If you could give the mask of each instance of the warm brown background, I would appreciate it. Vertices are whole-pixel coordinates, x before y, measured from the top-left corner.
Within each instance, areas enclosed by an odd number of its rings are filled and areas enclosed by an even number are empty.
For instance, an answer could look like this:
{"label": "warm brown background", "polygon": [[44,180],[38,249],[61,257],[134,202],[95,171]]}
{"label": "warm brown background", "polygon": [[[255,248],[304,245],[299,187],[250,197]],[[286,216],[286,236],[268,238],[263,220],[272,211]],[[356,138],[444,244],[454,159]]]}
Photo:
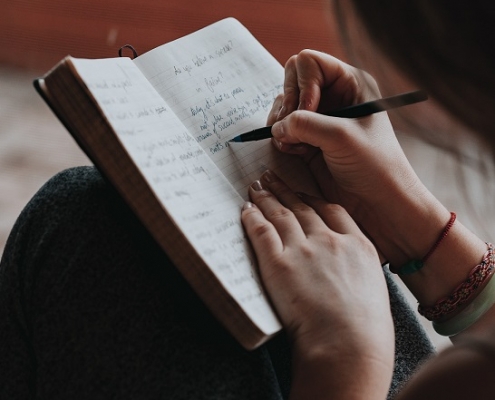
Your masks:
{"label": "warm brown background", "polygon": [[0,63],[43,70],[49,68],[68,54],[77,57],[116,57],[120,46],[130,43],[141,53],[203,27],[220,19],[231,16],[239,19],[282,64],[291,55],[305,48],[312,48],[342,56],[335,34],[329,26],[324,10],[325,4],[323,0],[203,0],[87,0],[79,1],[65,0],[1,0],[0,25]]}

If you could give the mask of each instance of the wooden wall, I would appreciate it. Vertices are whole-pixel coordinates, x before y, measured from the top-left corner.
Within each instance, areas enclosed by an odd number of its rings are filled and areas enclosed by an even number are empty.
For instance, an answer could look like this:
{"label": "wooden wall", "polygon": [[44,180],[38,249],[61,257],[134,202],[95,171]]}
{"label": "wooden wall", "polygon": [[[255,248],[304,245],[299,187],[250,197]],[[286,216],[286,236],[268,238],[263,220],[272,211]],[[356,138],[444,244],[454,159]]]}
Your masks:
{"label": "wooden wall", "polygon": [[130,43],[141,53],[203,27],[222,18],[230,16],[239,19],[282,64],[291,55],[305,48],[312,48],[343,56],[329,22],[324,0],[133,0],[0,0],[2,11],[0,15],[0,63],[34,69],[48,69],[68,54],[77,57],[115,57],[120,46]]}

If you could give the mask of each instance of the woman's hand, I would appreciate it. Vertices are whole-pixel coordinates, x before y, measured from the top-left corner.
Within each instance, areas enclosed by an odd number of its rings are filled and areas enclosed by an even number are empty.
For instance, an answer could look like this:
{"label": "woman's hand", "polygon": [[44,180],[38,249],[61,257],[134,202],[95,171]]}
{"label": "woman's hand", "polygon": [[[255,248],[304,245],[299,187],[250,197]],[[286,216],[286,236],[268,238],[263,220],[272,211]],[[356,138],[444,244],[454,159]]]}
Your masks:
{"label": "woman's hand", "polygon": [[[318,52],[306,50],[287,61],[283,95],[276,100],[268,122],[273,125],[272,131],[275,143],[281,151],[299,154],[305,159],[317,181],[325,198],[344,207],[371,239],[385,259],[397,268],[411,260],[421,260],[433,246],[450,218],[450,213],[422,184],[407,160],[396,138],[387,114],[383,112],[366,117],[354,119],[328,117],[314,111],[323,112],[380,97],[376,84],[370,76],[330,56]],[[479,262],[486,249],[485,243],[457,221],[442,244],[428,260],[429,264],[420,272],[403,277],[406,284],[422,305],[428,306],[451,293],[456,286],[465,279],[470,269]]]}
{"label": "woman's hand", "polygon": [[250,197],[255,206],[250,203],[243,209],[242,220],[259,262],[262,281],[293,343],[295,376],[293,388],[293,398],[299,398],[294,393],[300,393],[302,398],[326,398],[319,396],[339,393],[343,398],[352,399],[362,388],[368,399],[371,390],[376,390],[382,397],[386,395],[390,381],[394,355],[394,337],[387,290],[383,274],[375,248],[343,208],[309,196],[297,196],[271,172],[267,172],[250,188]]}
{"label": "woman's hand", "polygon": [[[364,118],[350,119],[324,116],[320,113],[381,97],[376,84],[369,75],[328,55],[314,51],[306,50],[287,61],[283,94],[275,101],[268,123],[273,125],[274,142],[281,151],[301,155],[308,164],[319,185],[324,196],[328,201],[342,205],[367,233],[387,259],[397,265],[414,258],[421,258],[435,240],[437,235],[449,218],[449,213],[428,191],[422,184],[408,162],[395,136],[393,129],[386,113],[378,113]],[[411,239],[410,232],[420,232],[419,236]]]}

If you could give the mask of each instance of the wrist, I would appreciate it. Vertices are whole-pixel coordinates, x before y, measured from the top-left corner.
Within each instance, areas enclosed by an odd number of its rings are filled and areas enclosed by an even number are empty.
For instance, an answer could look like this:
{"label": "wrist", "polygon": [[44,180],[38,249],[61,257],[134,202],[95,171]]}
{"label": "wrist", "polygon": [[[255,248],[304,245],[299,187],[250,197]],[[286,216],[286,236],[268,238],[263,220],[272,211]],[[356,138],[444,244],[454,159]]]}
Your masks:
{"label": "wrist", "polygon": [[472,270],[481,260],[486,251],[486,244],[458,221],[456,221],[448,235],[438,247],[425,264],[421,270],[411,275],[401,277],[404,282],[415,296],[420,304],[427,307],[431,306],[441,299],[450,295],[457,286],[466,280]]}
{"label": "wrist", "polygon": [[[372,208],[366,210],[362,225],[379,250],[395,269],[412,260],[422,260],[438,240],[439,236],[444,230],[451,217],[450,213],[418,180],[414,185],[410,185],[407,190],[397,191]],[[485,243],[456,220],[445,237],[428,259],[422,269],[410,275],[400,276],[419,303],[425,306],[433,305],[440,299],[450,294],[455,287],[465,280],[473,267],[479,263],[486,250]]]}
{"label": "wrist", "polygon": [[444,228],[450,217],[450,213],[424,186],[417,180],[403,188],[396,184],[388,185],[397,189],[393,191],[388,191],[385,196],[361,211],[361,215],[358,219],[366,232],[388,262],[392,265],[397,267],[411,260],[422,259],[437,239],[439,234]]}

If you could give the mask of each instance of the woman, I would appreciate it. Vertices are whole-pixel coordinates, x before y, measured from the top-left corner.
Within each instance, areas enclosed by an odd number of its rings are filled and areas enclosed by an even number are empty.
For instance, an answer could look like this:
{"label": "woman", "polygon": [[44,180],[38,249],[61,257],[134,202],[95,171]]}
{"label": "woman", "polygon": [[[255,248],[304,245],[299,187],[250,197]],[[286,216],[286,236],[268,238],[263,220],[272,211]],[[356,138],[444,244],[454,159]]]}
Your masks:
{"label": "woman", "polygon": [[[275,144],[283,151],[299,154],[306,158],[328,201],[294,194],[272,174],[266,174],[251,189],[252,202],[243,207],[243,221],[258,257],[263,280],[293,340],[294,373],[293,398],[385,398],[392,371],[393,332],[385,298],[380,297],[383,286],[378,255],[359,228],[369,237],[383,257],[400,276],[418,300],[421,312],[433,321],[436,330],[450,336],[459,346],[450,349],[426,366],[399,395],[399,399],[493,397],[495,386],[490,378],[495,364],[495,295],[490,284],[495,262],[493,248],[468,230],[426,190],[409,166],[396,140],[387,117],[382,114],[356,120],[330,118],[310,111],[324,111],[376,98],[378,90],[369,77],[329,56],[311,51],[304,51],[287,62],[284,95],[278,98],[270,116]],[[477,2],[468,4],[414,1],[406,4],[390,1],[336,1],[334,5],[350,45],[355,44],[362,24],[366,27],[376,45],[373,50],[387,55],[390,62],[401,68],[406,78],[423,87],[451,113],[493,145],[495,124],[491,117],[495,102],[495,87],[492,75],[495,59],[491,51],[495,38],[489,19],[494,16],[495,7]],[[342,301],[325,302],[320,299],[324,291]],[[337,324],[341,329],[338,336],[332,335]]]}
{"label": "woman", "polygon": [[[284,95],[276,100],[270,118],[276,145],[283,151],[300,154],[308,162],[327,200],[292,193],[274,174],[267,172],[250,188],[251,201],[242,210],[243,222],[259,261],[262,280],[286,328],[287,336],[280,336],[256,352],[246,353],[218,326],[116,194],[93,168],[69,170],[50,181],[24,210],[9,239],[0,268],[0,394],[6,398],[254,398],[323,398],[368,399],[390,397],[431,351],[422,331],[380,265],[385,259],[399,273],[427,311],[442,297],[450,294],[487,252],[487,245],[462,226],[419,182],[399,147],[387,116],[383,113],[354,121],[325,117],[309,111],[322,111],[379,97],[378,87],[369,76],[331,57],[307,50],[287,62]],[[462,388],[491,389],[486,374],[491,359],[477,349],[492,348],[490,340],[478,339],[458,352],[452,350],[425,366],[400,394],[398,398],[427,398],[433,382],[443,381],[443,395],[456,385],[467,369],[476,372]],[[389,37],[374,30],[389,19],[366,10],[390,11],[398,21],[403,10],[392,2],[355,1],[334,3],[351,43],[362,21],[385,52],[396,55],[397,47],[385,41]],[[424,76],[410,76],[453,111],[458,104]],[[461,334],[470,339],[476,332],[489,333],[493,311],[486,312]],[[410,1],[410,8],[426,13],[418,20],[437,30],[437,20],[431,20],[428,2]],[[434,62],[419,50],[429,50],[430,42],[419,43],[414,55],[423,63]],[[402,273],[410,260],[423,260],[425,265],[409,275]],[[490,118],[473,118],[457,113],[469,124]],[[454,22],[457,13],[436,15]],[[397,32],[383,24],[384,33]],[[475,92],[471,85],[462,95]],[[481,376],[484,385],[475,385]]]}

